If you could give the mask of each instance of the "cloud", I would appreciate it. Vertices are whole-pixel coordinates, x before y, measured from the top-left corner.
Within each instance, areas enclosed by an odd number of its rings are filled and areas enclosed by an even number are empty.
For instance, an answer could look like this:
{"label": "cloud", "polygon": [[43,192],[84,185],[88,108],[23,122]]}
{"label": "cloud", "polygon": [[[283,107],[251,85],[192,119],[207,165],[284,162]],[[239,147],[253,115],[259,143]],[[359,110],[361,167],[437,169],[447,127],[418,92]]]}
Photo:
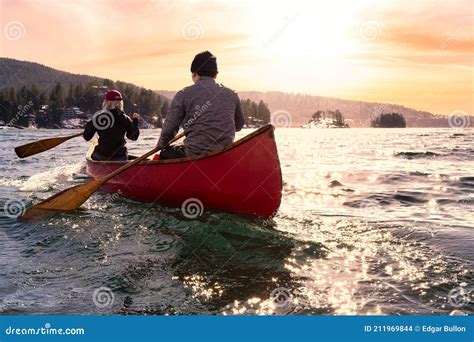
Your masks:
{"label": "cloud", "polygon": [[[45,0],[41,1],[21,0],[1,0],[2,24],[14,20],[22,23],[26,30],[25,37],[16,41],[2,40],[2,55],[23,60],[30,60],[68,71],[128,81],[151,88],[176,89],[189,83],[189,64],[196,53],[208,49],[217,55],[221,72],[218,78],[233,87],[243,89],[274,89],[315,94],[326,91],[325,95],[356,94],[367,93],[367,97],[376,96],[381,89],[364,90],[365,85],[374,80],[382,80],[388,84],[383,94],[394,98],[405,90],[400,87],[408,79],[422,85],[410,94],[414,102],[433,97],[433,87],[447,92],[453,84],[472,83],[473,25],[472,0],[437,1],[387,0],[382,1],[368,0],[327,2],[308,0],[281,1],[217,0]],[[379,24],[380,28],[372,39],[362,39],[360,26],[367,22]],[[472,89],[464,88],[447,102],[463,97],[467,104],[472,98]],[[183,32],[189,23],[197,23],[197,38],[184,36]],[[272,44],[261,44],[270,39]]]}
{"label": "cloud", "polygon": [[[470,53],[474,52],[474,40],[464,38],[459,34],[454,33],[447,35],[442,35],[419,32],[415,32],[412,30],[402,29],[398,28],[398,29],[388,31],[384,37],[386,43],[393,44],[398,46],[420,51],[424,50],[429,51],[437,50],[453,51],[464,53]],[[463,29],[459,29],[457,33]]]}
{"label": "cloud", "polygon": [[389,45],[390,47],[397,46],[404,49],[420,51],[431,51],[435,50],[454,51],[462,53],[472,53],[474,49],[474,18],[472,10],[472,4],[471,0],[463,1],[457,1],[448,2],[426,1],[415,3],[409,6],[402,6],[399,1],[395,2],[384,2],[384,7],[372,9],[361,14],[361,19],[376,22],[380,25],[381,38],[373,41],[373,45],[383,47]]}
{"label": "cloud", "polygon": [[413,3],[408,6],[402,6],[399,1],[387,1],[380,5],[369,9],[360,14],[361,23],[368,22],[378,23],[379,35],[376,39],[363,42],[365,48],[353,55],[354,60],[392,67],[399,67],[404,64],[432,65],[469,67],[473,66],[472,55],[474,51],[474,16],[468,14],[472,12],[472,1],[458,1],[447,2],[427,1]]}
{"label": "cloud", "polygon": [[192,41],[187,41],[183,38],[170,40],[162,40],[153,44],[153,39],[144,37],[139,38],[133,41],[129,41],[125,44],[119,41],[112,41],[108,42],[101,47],[100,52],[95,54],[86,61],[73,64],[78,67],[82,67],[90,65],[99,66],[107,66],[125,64],[139,63],[144,60],[153,59],[157,61],[164,59],[175,58],[186,58],[186,62],[199,51],[219,49],[220,53],[228,49],[233,50],[235,49],[234,45],[246,40],[248,36],[241,34],[212,36],[205,39]]}

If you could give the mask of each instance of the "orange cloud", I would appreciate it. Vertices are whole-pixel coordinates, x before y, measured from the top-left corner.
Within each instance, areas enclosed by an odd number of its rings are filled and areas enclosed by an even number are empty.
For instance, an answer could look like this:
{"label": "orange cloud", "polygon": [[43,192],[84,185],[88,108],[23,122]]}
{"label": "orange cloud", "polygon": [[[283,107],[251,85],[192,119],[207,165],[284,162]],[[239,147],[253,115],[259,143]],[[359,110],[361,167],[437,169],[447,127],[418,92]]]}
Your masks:
{"label": "orange cloud", "polygon": [[440,51],[444,50],[449,51],[454,51],[468,53],[474,53],[474,39],[464,39],[453,34],[449,36],[443,36],[423,33],[413,32],[412,30],[399,28],[397,29],[388,31],[384,36],[385,42],[389,44],[394,44],[398,46],[405,47],[416,50],[436,50]]}

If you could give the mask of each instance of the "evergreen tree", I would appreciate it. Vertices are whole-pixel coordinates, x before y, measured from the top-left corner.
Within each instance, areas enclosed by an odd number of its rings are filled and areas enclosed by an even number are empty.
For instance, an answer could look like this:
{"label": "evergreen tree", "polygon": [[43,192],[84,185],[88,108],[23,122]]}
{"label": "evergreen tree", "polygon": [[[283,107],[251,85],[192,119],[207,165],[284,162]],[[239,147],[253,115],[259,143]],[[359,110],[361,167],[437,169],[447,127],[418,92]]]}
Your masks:
{"label": "evergreen tree", "polygon": [[29,94],[29,92],[28,88],[24,85],[23,85],[18,92],[17,99],[18,105],[28,102]]}
{"label": "evergreen tree", "polygon": [[167,112],[168,114],[169,106],[169,102],[167,101],[165,101],[162,106],[160,112],[162,118],[166,118]]}
{"label": "evergreen tree", "polygon": [[337,109],[334,113],[334,124],[339,127],[345,126],[344,125],[344,119],[340,111]]}
{"label": "evergreen tree", "polygon": [[44,91],[39,94],[39,104],[40,106],[45,105],[47,105],[49,103],[47,95]]}
{"label": "evergreen tree", "polygon": [[255,102],[249,99],[241,100],[241,107],[244,114],[245,122],[246,125],[261,125],[270,123],[270,118],[271,114],[269,109],[267,105],[262,100],[258,104]]}
{"label": "evergreen tree", "polygon": [[7,110],[6,112],[7,100],[6,95],[4,91],[0,90],[0,120],[2,120],[5,124],[6,122],[7,118]]}
{"label": "evergreen tree", "polygon": [[93,113],[97,111],[102,108],[103,96],[100,86],[99,86],[94,82],[86,85],[85,89],[81,98],[81,109],[86,112]]}
{"label": "evergreen tree", "polygon": [[65,103],[64,89],[61,83],[57,82],[55,86],[52,91],[51,91],[49,100],[50,102],[50,107],[53,109],[62,109]]}
{"label": "evergreen tree", "polygon": [[73,96],[72,96],[75,103],[77,103],[84,94],[85,91],[83,85],[81,84],[79,84],[74,87]]}
{"label": "evergreen tree", "polygon": [[29,114],[32,110],[32,106],[30,105],[31,97],[30,93],[28,88],[24,84],[20,89],[17,95],[16,112],[14,117],[15,119],[15,124],[19,126],[27,127],[29,120]]}
{"label": "evergreen tree", "polygon": [[256,119],[255,121],[259,120],[258,105],[256,102],[252,101],[251,106],[252,104],[252,111],[254,114],[254,118]]}
{"label": "evergreen tree", "polygon": [[267,124],[271,121],[270,120],[271,113],[267,105],[261,99],[258,105],[258,116],[261,121],[262,124]]}
{"label": "evergreen tree", "polygon": [[64,93],[64,89],[61,83],[57,82],[50,94],[49,100],[49,104],[51,112],[51,116],[50,118],[53,125],[60,126],[62,117],[62,110],[64,106],[65,100]]}
{"label": "evergreen tree", "polygon": [[69,86],[69,87],[66,98],[65,103],[67,107],[71,107],[74,106],[75,103],[74,98],[74,88],[72,84],[72,82]]}
{"label": "evergreen tree", "polygon": [[319,110],[317,111],[316,112],[312,114],[312,119],[315,121],[320,121],[322,118],[323,112]]}
{"label": "evergreen tree", "polygon": [[109,79],[104,79],[102,85],[105,86],[109,89],[111,89],[115,88],[115,85],[113,81]]}
{"label": "evergreen tree", "polygon": [[379,116],[373,120],[372,119],[371,125],[372,127],[389,128],[405,128],[406,126],[406,121],[403,115],[398,113],[384,113]]}
{"label": "evergreen tree", "polygon": [[13,119],[15,114],[15,109],[18,102],[17,98],[17,94],[14,88],[12,87],[10,87],[8,92],[7,103],[8,101],[7,108],[7,118],[6,116],[7,122]]}
{"label": "evergreen tree", "polygon": [[33,83],[30,87],[29,91],[31,95],[31,100],[33,103],[33,108],[34,110],[38,110],[39,109],[41,104],[40,101],[40,93],[36,85],[34,84]]}

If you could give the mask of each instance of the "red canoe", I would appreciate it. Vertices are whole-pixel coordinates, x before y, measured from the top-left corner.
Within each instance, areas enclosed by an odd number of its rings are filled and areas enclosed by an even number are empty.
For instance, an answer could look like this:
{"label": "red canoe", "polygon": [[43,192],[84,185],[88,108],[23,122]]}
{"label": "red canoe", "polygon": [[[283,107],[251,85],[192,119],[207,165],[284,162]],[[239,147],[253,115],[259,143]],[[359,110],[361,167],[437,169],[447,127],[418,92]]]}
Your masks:
{"label": "red canoe", "polygon": [[[203,155],[172,160],[156,161],[149,160],[138,164],[108,181],[101,189],[117,193],[142,202],[156,202],[166,205],[182,207],[183,211],[189,211],[189,216],[196,217],[195,212],[204,209],[214,209],[236,213],[267,217],[274,215],[278,209],[281,201],[282,179],[279,159],[274,134],[274,129],[270,124],[248,135],[225,148]],[[87,157],[87,174],[96,179],[106,175],[123,165],[123,162],[105,162],[95,161],[90,158],[91,149]]]}

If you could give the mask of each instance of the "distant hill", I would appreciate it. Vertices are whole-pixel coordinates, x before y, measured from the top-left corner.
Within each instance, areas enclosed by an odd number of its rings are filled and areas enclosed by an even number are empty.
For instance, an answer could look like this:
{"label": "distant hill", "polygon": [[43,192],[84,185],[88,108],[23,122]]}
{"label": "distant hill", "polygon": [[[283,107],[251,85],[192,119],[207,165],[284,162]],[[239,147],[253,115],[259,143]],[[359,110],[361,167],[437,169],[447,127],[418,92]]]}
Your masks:
{"label": "distant hill", "polygon": [[8,58],[0,58],[0,120],[11,125],[12,121],[21,126],[32,126],[46,128],[55,128],[79,126],[101,107],[104,94],[107,89],[115,88],[121,90],[125,97],[124,109],[126,113],[140,112],[142,119],[139,123],[144,127],[151,125],[161,127],[162,115],[168,107],[168,98],[150,90],[130,83],[110,80],[94,76],[75,74],[51,68],[37,63],[17,60]]}
{"label": "distant hill", "polygon": [[[51,90],[58,81],[65,86],[71,84],[75,86],[80,84],[85,85],[92,82],[103,84],[105,78],[87,75],[77,74],[67,72],[59,70],[34,62],[24,61],[8,58],[0,57],[0,87],[5,88],[11,87],[18,89],[25,85],[35,84],[41,91],[46,90]],[[118,81],[123,85],[129,85],[136,89],[141,87],[128,82]]]}
{"label": "distant hill", "polygon": [[408,127],[448,127],[448,119],[444,116],[437,115],[424,111],[420,111],[395,104],[379,103],[350,100],[328,97],[316,96],[301,94],[291,94],[280,92],[269,92],[241,91],[238,95],[253,100],[262,100],[268,104],[271,111],[282,110],[286,110],[291,114],[293,125],[299,126],[308,122],[314,112],[318,110],[333,111],[339,109],[351,127],[370,127],[371,120],[383,113],[389,113],[396,112],[402,114],[406,119]]}
{"label": "distant hill", "polygon": [[[446,116],[437,115],[424,111],[420,111],[400,105],[350,100],[330,97],[315,96],[311,95],[279,92],[239,91],[238,94],[243,99],[249,98],[254,101],[258,101],[263,100],[269,107],[272,112],[282,110],[290,112],[292,120],[292,126],[300,126],[309,122],[313,113],[318,110],[325,111],[334,111],[338,108],[351,127],[370,127],[371,120],[383,113],[389,113],[396,112],[402,114],[406,119],[408,127],[448,127],[448,121]],[[159,90],[158,93],[171,99],[176,92],[164,90]]]}
{"label": "distant hill", "polygon": [[86,75],[75,74],[58,70],[38,63],[23,61],[2,57],[0,60],[0,84],[4,87],[11,87],[18,89],[24,85],[36,84],[38,88],[42,90],[54,87],[55,83],[58,81],[63,84],[73,84],[73,86],[80,84],[85,84],[91,82],[102,82],[103,78]]}
{"label": "distant hill", "polygon": [[[337,98],[278,92],[240,91],[239,94],[242,99],[249,99],[257,102],[261,100],[267,103],[271,111],[284,110],[291,114],[292,126],[300,126],[307,123],[311,118],[312,113],[318,110],[331,111],[339,109],[351,127],[369,127],[372,119],[381,114],[395,112],[405,115],[408,127],[448,127],[448,121],[445,116],[437,115],[424,111],[420,111],[400,105],[369,102],[341,99]],[[104,78],[87,75],[75,74],[54,69],[37,63],[23,61],[7,58],[0,58],[0,86],[18,89],[25,85],[36,84],[41,91],[45,89],[49,91],[58,81],[65,85],[71,84],[75,85],[95,82],[102,84]],[[173,97],[176,91],[160,90],[156,93],[170,99]],[[139,87],[134,84],[123,82],[124,84]]]}

